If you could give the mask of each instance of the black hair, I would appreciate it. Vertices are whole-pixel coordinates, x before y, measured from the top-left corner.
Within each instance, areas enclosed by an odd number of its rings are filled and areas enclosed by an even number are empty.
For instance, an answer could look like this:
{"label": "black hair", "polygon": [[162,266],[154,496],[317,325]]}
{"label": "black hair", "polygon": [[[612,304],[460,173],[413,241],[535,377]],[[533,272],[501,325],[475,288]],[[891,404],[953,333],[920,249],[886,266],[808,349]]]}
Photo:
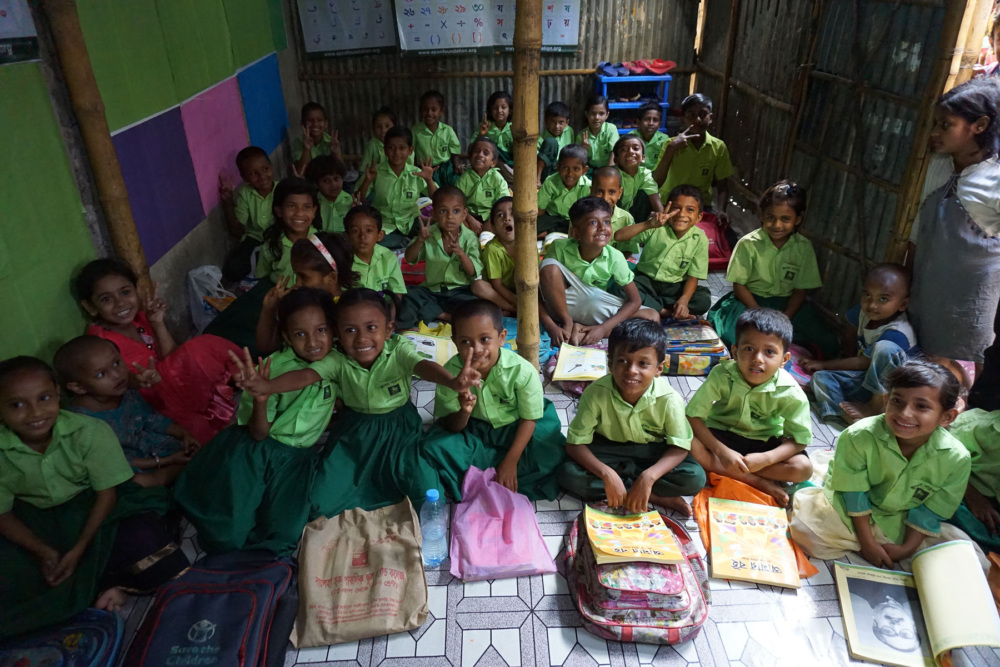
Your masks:
{"label": "black hair", "polygon": [[887,374],[885,380],[889,395],[895,389],[906,388],[932,387],[939,391],[939,400],[944,410],[949,410],[955,407],[961,391],[961,386],[959,381],[951,371],[939,364],[922,359],[908,359]]}
{"label": "black hair", "polygon": [[[319,207],[318,190],[313,183],[305,179],[293,176],[282,179],[275,187],[273,192],[272,209],[278,209],[282,207],[287,196],[304,194],[310,196],[315,207],[316,214],[312,224],[315,228],[321,227],[322,223]],[[285,225],[277,213],[273,213],[273,224],[266,229],[263,234],[264,239],[276,261],[282,256],[283,249],[282,238],[285,233]]]}
{"label": "black hair", "polygon": [[336,305],[332,296],[327,291],[317,288],[303,288],[292,289],[279,302],[277,310],[278,331],[285,333],[290,317],[300,311],[310,307],[319,307],[323,312],[329,327],[334,328],[336,319]]}
{"label": "black hair", "polygon": [[685,196],[693,198],[698,202],[699,211],[703,211],[704,209],[703,199],[701,190],[696,186],[685,184],[677,186],[671,190],[667,200],[676,204],[676,198],[680,196]]}
{"label": "black hair", "polygon": [[971,124],[985,116],[988,120],[988,126],[984,131],[975,136],[976,142],[987,158],[995,156],[1000,152],[1000,80],[996,77],[979,77],[955,87],[941,95],[937,104],[946,113],[957,116]]}
{"label": "black hair", "polygon": [[616,178],[620,187],[622,183],[622,176],[621,172],[617,167],[609,166],[601,167],[595,170],[592,179],[592,183],[596,182],[598,178],[606,178],[611,177]]}
{"label": "black hair", "polygon": [[864,280],[865,284],[870,280],[878,280],[888,276],[893,276],[901,280],[906,290],[907,296],[910,290],[912,275],[911,271],[902,265],[894,263],[882,263],[874,266],[866,273]]}
{"label": "black hair", "polygon": [[361,276],[352,270],[354,257],[353,247],[345,234],[324,232],[317,232],[316,237],[325,247],[333,259],[336,266],[332,268],[328,261],[310,239],[300,239],[293,244],[290,253],[290,260],[293,267],[297,264],[308,270],[316,272],[323,276],[336,272],[338,279],[338,283],[342,289],[348,289],[358,281]]}
{"label": "black hair", "polygon": [[[389,291],[380,293],[368,288],[356,288],[347,291],[341,297],[336,306],[336,313],[338,317],[342,312],[348,308],[362,304],[372,305],[380,309],[385,316],[387,323],[394,321],[394,313],[396,309],[395,294]],[[333,324],[339,328],[339,320]]]}
{"label": "black hair", "polygon": [[636,135],[627,134],[620,137],[613,146],[612,152],[617,161],[620,149],[621,151],[627,143],[631,141],[638,141],[642,148],[644,155],[646,148],[646,144],[640,135],[636,134]]}
{"label": "black hair", "polygon": [[63,344],[56,352],[53,358],[53,364],[60,383],[64,386],[68,383],[79,379],[79,367],[82,360],[89,357],[101,346],[110,345],[115,351],[119,351],[118,346],[112,341],[95,335],[81,335]]}
{"label": "black hair", "polygon": [[570,118],[570,109],[566,104],[560,101],[554,101],[546,106],[544,110],[544,118],[546,119],[556,117],[560,117],[568,119]]}
{"label": "black hair", "polygon": [[685,97],[681,104],[681,113],[683,114],[695,105],[706,105],[711,111],[713,107],[713,102],[707,95],[700,93],[695,93]]}
{"label": "black hair", "polygon": [[782,342],[783,351],[787,352],[793,337],[793,327],[789,318],[782,312],[769,308],[746,309],[738,318],[735,327],[735,340],[738,347],[742,335],[745,331],[752,330],[764,335],[771,335],[780,338]]}
{"label": "black hair", "polygon": [[436,206],[444,197],[456,197],[461,199],[463,206],[466,206],[466,198],[464,192],[454,185],[443,185],[437,189],[431,198],[433,203]]}
{"label": "black hair", "polygon": [[572,225],[590,213],[600,210],[610,215],[613,211],[611,206],[602,198],[594,196],[586,196],[576,201],[571,207],[569,211],[569,216]]}
{"label": "black hair", "polygon": [[647,112],[656,111],[662,119],[663,109],[658,101],[650,101],[645,103],[637,109],[638,118],[641,119]]}
{"label": "black hair", "polygon": [[453,335],[459,322],[476,317],[488,317],[498,332],[503,331],[505,327],[503,325],[503,314],[501,308],[497,305],[484,299],[477,299],[464,302],[454,309],[452,313],[452,327]]}
{"label": "black hair", "polygon": [[406,127],[399,125],[395,125],[387,131],[382,142],[387,143],[390,139],[399,138],[403,138],[408,146],[412,147],[413,143],[413,139],[411,131]]}
{"label": "black hair", "polygon": [[513,197],[509,196],[505,196],[498,199],[493,205],[490,212],[488,220],[492,222],[494,216],[498,211],[499,206],[503,204],[509,203],[513,204]]}
{"label": "black hair", "polygon": [[372,219],[376,222],[377,228],[380,232],[383,228],[383,219],[380,211],[376,208],[366,204],[361,204],[351,208],[344,217],[344,223],[345,231],[349,231],[350,225],[356,218],[363,217],[367,217]]}
{"label": "black hair", "polygon": [[342,160],[336,156],[329,154],[323,154],[311,159],[306,168],[304,174],[305,178],[313,183],[318,185],[319,181],[324,177],[333,174],[339,175],[342,179],[346,177],[346,167]]}
{"label": "black hair", "polygon": [[264,158],[270,165],[270,158],[265,150],[257,146],[249,146],[240,150],[237,154],[235,159],[236,165],[238,170],[242,171],[245,163],[254,158]]}
{"label": "black hair", "polygon": [[304,104],[301,109],[301,122],[304,124],[309,113],[317,110],[323,113],[324,118],[328,118],[327,113],[324,107],[318,103],[310,101]]}
{"label": "black hair", "polygon": [[629,354],[648,347],[653,347],[656,352],[658,363],[662,364],[666,356],[668,340],[663,328],[659,323],[640,318],[630,318],[617,324],[610,333],[608,341],[608,356],[610,362],[616,350],[623,346]]}
{"label": "black hair", "polygon": [[432,100],[438,102],[443,111],[445,107],[445,100],[444,96],[441,92],[432,89],[427,91],[420,96],[419,103],[422,108],[425,102]]}
{"label": "black hair", "polygon": [[0,362],[0,389],[2,389],[13,375],[25,372],[39,372],[45,374],[58,388],[58,384],[55,373],[51,367],[43,361],[35,357],[27,356],[17,356],[1,361]]}
{"label": "black hair", "polygon": [[588,164],[588,153],[586,148],[579,144],[573,144],[564,145],[559,154],[558,163],[562,163],[565,159],[574,159],[579,161],[586,167]]}
{"label": "black hair", "polygon": [[387,106],[382,106],[375,111],[372,117],[372,124],[376,121],[379,116],[387,116],[392,122],[394,126],[398,123],[396,113],[392,109]]}
{"label": "black hair", "polygon": [[505,100],[512,111],[508,116],[508,123],[510,123],[512,119],[513,101],[511,94],[503,90],[496,91],[489,96],[486,106],[487,112],[487,117],[491,122],[495,122],[493,118],[490,115],[492,106],[499,100]]}
{"label": "black hair", "polygon": [[608,101],[606,97],[598,94],[594,94],[589,97],[586,102],[584,107],[585,111],[589,111],[591,107],[599,105],[603,106],[607,112],[609,110]]}
{"label": "black hair", "polygon": [[133,284],[137,284],[137,276],[128,263],[124,260],[117,258],[105,258],[91,261],[82,268],[75,278],[73,290],[77,301],[90,301],[97,283],[104,278],[110,276],[121,276]]}
{"label": "black hair", "polygon": [[495,142],[490,138],[484,135],[480,135],[471,141],[468,146],[467,153],[471,154],[473,145],[480,143],[488,144],[492,152],[494,161],[499,158],[499,148]]}
{"label": "black hair", "polygon": [[785,179],[776,183],[766,190],[761,197],[759,204],[759,210],[761,217],[772,205],[786,205],[792,208],[798,217],[805,214],[807,202],[807,194],[806,189],[791,180]]}

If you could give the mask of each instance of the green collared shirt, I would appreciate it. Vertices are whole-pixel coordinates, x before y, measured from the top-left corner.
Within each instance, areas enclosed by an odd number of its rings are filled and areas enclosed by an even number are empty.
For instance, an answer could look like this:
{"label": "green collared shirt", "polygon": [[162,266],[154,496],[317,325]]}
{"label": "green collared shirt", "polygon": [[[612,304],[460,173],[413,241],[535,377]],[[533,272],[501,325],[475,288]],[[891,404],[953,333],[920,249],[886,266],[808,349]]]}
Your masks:
{"label": "green collared shirt", "polygon": [[[373,136],[367,143],[363,152],[362,159],[359,168],[359,172],[363,175],[369,165],[374,164],[377,168],[383,165],[386,161],[383,142]],[[407,164],[412,166],[414,164],[412,152],[407,161]]]}
{"label": "green collared shirt", "polygon": [[[508,152],[512,151],[512,123],[508,121],[502,130],[499,128],[490,120],[488,132],[484,135],[490,139],[502,150]],[[478,134],[470,140],[470,144],[477,139],[480,135]]]}
{"label": "green collared shirt", "polygon": [[472,168],[466,170],[458,179],[456,185],[464,194],[466,198],[466,205],[471,213],[484,221],[488,221],[493,206],[500,198],[511,195],[506,181],[501,174],[498,168],[490,168],[481,178]]}
{"label": "green collared shirt", "polygon": [[972,409],[961,413],[951,426],[949,432],[964,445],[971,455],[971,469],[970,482],[980,493],[989,498],[996,498],[1000,493],[1000,411],[987,412],[981,409]]}
{"label": "green collared shirt", "polygon": [[[703,203],[706,208],[712,205],[712,187],[715,182],[726,179],[734,173],[728,149],[722,140],[706,132],[704,144],[698,150],[692,142],[674,154],[669,170],[663,185],[660,189],[661,199],[666,202],[670,193],[676,186],[684,184],[695,185],[702,191]],[[659,160],[663,159],[665,151],[661,151]]]}
{"label": "green collared shirt", "polygon": [[414,153],[417,163],[428,158],[434,166],[450,160],[452,156],[461,153],[461,147],[457,135],[451,126],[439,121],[436,131],[432,132],[423,122],[418,122],[411,127],[413,137]]}
{"label": "green collared shirt", "polygon": [[612,279],[620,286],[624,286],[634,281],[634,275],[621,252],[610,246],[605,246],[600,255],[590,262],[582,259],[579,249],[579,243],[574,239],[561,239],[551,243],[547,250],[546,259],[552,258],[558,261],[570,271],[586,283],[599,289],[606,290]]}
{"label": "green collared shirt", "polygon": [[504,287],[512,291],[516,291],[514,279],[515,265],[514,260],[500,241],[494,238],[490,240],[482,250],[483,266],[483,277],[487,280],[499,279]]}
{"label": "green collared shirt", "polygon": [[418,261],[425,261],[426,278],[424,286],[435,292],[443,288],[452,288],[470,285],[483,270],[478,238],[466,225],[461,226],[459,245],[472,262],[477,276],[468,276],[462,268],[458,254],[447,254],[444,249],[441,229],[435,223],[430,229],[430,238],[426,240],[420,252]]}
{"label": "green collared shirt", "polygon": [[917,449],[909,461],[901,452],[894,435],[886,424],[885,414],[858,421],[842,432],[837,440],[835,453],[824,483],[824,492],[846,525],[854,530],[850,517],[869,514],[890,540],[898,544],[904,539],[907,524],[926,534],[936,535],[940,529],[940,521],[951,517],[961,503],[969,477],[971,459],[969,453],[962,444],[942,428],[937,428],[926,443]]}
{"label": "green collared shirt", "polygon": [[366,414],[384,414],[403,406],[410,400],[411,383],[416,365],[424,360],[417,352],[414,343],[395,333],[386,343],[382,352],[369,370],[365,370],[353,359],[335,349],[313,367],[322,378],[336,384],[338,394],[349,409]]}
{"label": "green collared shirt", "polygon": [[609,374],[595,381],[585,389],[579,401],[577,412],[568,429],[566,442],[577,445],[591,444],[595,432],[611,441],[621,443],[641,443],[662,442],[690,451],[693,435],[690,425],[684,415],[684,400],[670,385],[666,377],[656,377],[634,406],[624,400],[614,384],[613,377]]}
{"label": "green collared shirt", "polygon": [[706,234],[696,226],[692,226],[679,240],[671,227],[665,226],[655,229],[648,229],[633,238],[644,245],[636,270],[658,281],[670,283],[678,283],[691,276],[701,280],[707,279],[708,274],[709,244]]}
{"label": "green collared shirt", "polygon": [[779,369],[773,377],[762,385],[751,387],[742,376],[735,359],[722,362],[712,370],[706,380],[689,401],[686,412],[687,416],[702,419],[708,427],[730,431],[746,438],[765,440],[778,436],[788,437],[804,448],[812,442],[811,422],[808,399],[793,377],[783,369]]}
{"label": "green collared shirt", "polygon": [[[619,133],[617,127],[608,120],[602,126],[599,132],[596,136],[590,136],[588,152],[589,167],[595,169],[608,165],[615,145],[619,138]],[[588,127],[583,129],[589,133]]]}
{"label": "green collared shirt", "polygon": [[[284,233],[281,237],[281,256],[275,257],[269,242],[264,244],[260,250],[254,275],[259,278],[269,277],[275,284],[283,275],[291,278],[291,285],[295,280],[295,275],[290,262],[291,248],[293,243]],[[311,226],[308,231],[309,235],[316,233],[316,229]]]}
{"label": "green collared shirt", "polygon": [[[310,153],[310,160],[322,155],[327,155],[331,154],[331,143],[332,139],[330,133],[324,133],[321,141],[312,146]],[[293,158],[296,162],[301,158],[303,151],[303,139],[300,137],[295,139],[292,145],[292,150]]]}
{"label": "green collared shirt", "polygon": [[788,296],[796,289],[806,290],[821,287],[822,283],[812,243],[800,234],[793,233],[781,249],[777,249],[763,228],[758,228],[741,238],[734,249],[727,269],[726,280],[746,286],[752,294],[763,297]]}
{"label": "green collared shirt", "polygon": [[539,150],[546,139],[554,139],[557,143],[560,152],[566,146],[575,143],[575,134],[572,128],[567,126],[564,130],[562,134],[557,137],[551,134],[547,129],[543,129],[537,141],[537,147]]}
{"label": "green collared shirt", "polygon": [[[315,444],[328,424],[333,412],[336,395],[335,386],[328,381],[322,380],[301,390],[271,395],[267,402],[267,419],[271,424],[269,437],[291,447],[309,447]],[[271,355],[271,376],[276,377],[285,373],[310,368],[319,372],[323,367],[324,360],[310,363],[300,359],[290,347]],[[241,398],[237,414],[238,424],[244,426],[250,422],[253,410],[253,397],[245,391]]]}
{"label": "green collared shirt", "polygon": [[371,187],[372,193],[372,205],[379,210],[383,217],[383,230],[388,234],[397,231],[404,234],[409,233],[419,212],[416,201],[422,196],[426,196],[428,192],[427,181],[414,173],[414,168],[408,165],[404,167],[401,174],[397,176],[386,161],[379,165],[374,183]]}
{"label": "green collared shirt", "polygon": [[542,188],[538,191],[538,211],[563,218],[568,218],[571,206],[578,200],[590,195],[591,181],[587,176],[581,176],[576,185],[571,189],[567,189],[558,173],[554,173],[543,182]]}
{"label": "green collared shirt", "polygon": [[245,227],[244,238],[250,238],[262,242],[264,231],[272,225],[274,220],[273,205],[273,198],[274,188],[265,196],[261,196],[253,187],[245,183],[236,188],[234,195],[234,210],[237,221]]}
{"label": "green collared shirt", "polygon": [[[659,161],[661,155],[666,144],[669,140],[669,136],[665,133],[658,130],[647,143],[644,139],[645,147],[645,160],[643,165],[650,170],[654,170]],[[642,138],[640,130],[634,130],[628,134]]]}
{"label": "green collared shirt", "polygon": [[21,441],[17,434],[0,424],[0,515],[12,510],[15,498],[42,509],[47,509],[63,504],[88,488],[100,491],[111,488],[131,479],[134,474],[118,440],[110,426],[99,419],[61,410],[54,425],[51,442],[43,453],[36,452]]}
{"label": "green collared shirt", "polygon": [[644,166],[640,165],[635,176],[631,176],[619,168],[621,176],[622,188],[622,195],[618,203],[618,206],[625,209],[631,208],[636,196],[640,192],[644,192],[650,195],[654,195],[658,193],[659,189],[650,170]]}
{"label": "green collared shirt", "polygon": [[[538,372],[532,364],[513,351],[501,348],[498,359],[481,386],[474,386],[469,390],[478,398],[471,416],[490,423],[495,429],[520,420],[537,420],[542,418],[544,409],[542,384]],[[458,393],[442,385],[436,386],[434,418],[444,417],[460,410]],[[444,365],[456,377],[464,367],[464,360],[457,354]]]}
{"label": "green collared shirt", "polygon": [[393,293],[401,295],[407,292],[399,260],[392,251],[380,245],[376,245],[373,250],[371,263],[367,264],[355,254],[352,269],[360,275],[356,287],[363,287],[379,291],[391,290]]}
{"label": "green collared shirt", "polygon": [[320,213],[322,224],[322,231],[337,233],[342,233],[345,231],[344,222],[344,218],[351,207],[353,202],[352,196],[345,191],[341,191],[335,201],[331,202],[321,193],[317,194],[320,204]]}
{"label": "green collared shirt", "polygon": [[[625,227],[635,223],[633,216],[625,209],[615,206],[613,208],[611,220],[612,234]],[[625,254],[638,252],[640,245],[634,236],[633,238],[625,242],[613,242],[612,246]]]}

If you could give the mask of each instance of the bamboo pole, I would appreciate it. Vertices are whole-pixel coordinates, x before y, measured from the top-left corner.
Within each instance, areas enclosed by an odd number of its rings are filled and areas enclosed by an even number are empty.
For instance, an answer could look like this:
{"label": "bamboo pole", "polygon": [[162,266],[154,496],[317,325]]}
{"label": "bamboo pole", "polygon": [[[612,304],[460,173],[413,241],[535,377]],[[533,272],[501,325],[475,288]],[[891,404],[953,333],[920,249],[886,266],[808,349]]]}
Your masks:
{"label": "bamboo pole", "polygon": [[513,210],[515,225],[515,279],[517,290],[517,314],[518,328],[516,341],[518,353],[537,368],[539,363],[540,320],[538,299],[537,200],[536,179],[539,95],[539,72],[542,38],[541,22],[542,0],[519,0],[515,15],[513,91],[515,90],[512,128],[514,167]]}
{"label": "bamboo pole", "polygon": [[698,72],[697,65],[701,60],[701,56],[703,48],[705,25],[707,13],[707,0],[700,0],[697,21],[694,49],[694,56],[693,61],[696,65],[694,72],[690,78],[688,95],[694,94],[697,90],[699,73]]}
{"label": "bamboo pole", "polygon": [[944,87],[946,91],[972,78],[974,67],[981,49],[983,37],[986,33],[989,22],[994,0],[970,0],[968,4],[958,36],[956,40],[952,62],[948,78]]}
{"label": "bamboo pole", "polygon": [[741,0],[731,0],[729,23],[727,35],[727,45],[721,91],[717,115],[718,136],[723,136],[728,108],[729,89],[733,66]]}
{"label": "bamboo pole", "polygon": [[96,82],[77,13],[75,0],[47,0],[41,4],[50,25],[56,50],[82,137],[94,175],[100,201],[105,214],[113,248],[119,257],[127,261],[138,276],[141,289],[148,289],[150,285],[149,269],[136,227],[122,174],[105,115],[105,108]]}

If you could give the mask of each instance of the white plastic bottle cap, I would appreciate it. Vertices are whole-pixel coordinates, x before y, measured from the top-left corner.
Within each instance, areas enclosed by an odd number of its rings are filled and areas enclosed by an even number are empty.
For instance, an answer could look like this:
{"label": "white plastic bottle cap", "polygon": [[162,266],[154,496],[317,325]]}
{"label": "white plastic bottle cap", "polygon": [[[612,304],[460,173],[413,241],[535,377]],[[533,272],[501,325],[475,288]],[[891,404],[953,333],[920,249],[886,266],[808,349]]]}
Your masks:
{"label": "white plastic bottle cap", "polygon": [[429,502],[437,502],[440,496],[439,491],[433,488],[426,491],[426,500]]}

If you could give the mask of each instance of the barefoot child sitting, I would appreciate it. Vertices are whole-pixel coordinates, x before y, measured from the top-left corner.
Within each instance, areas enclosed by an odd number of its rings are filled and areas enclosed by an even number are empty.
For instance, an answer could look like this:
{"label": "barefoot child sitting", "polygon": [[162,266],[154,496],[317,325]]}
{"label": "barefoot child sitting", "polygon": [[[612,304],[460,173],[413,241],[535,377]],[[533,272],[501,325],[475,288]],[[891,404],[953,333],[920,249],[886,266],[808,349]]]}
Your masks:
{"label": "barefoot child sitting", "polygon": [[577,413],[568,429],[566,451],[571,460],[559,468],[559,482],[564,489],[584,500],[606,499],[614,507],[624,505],[629,512],[644,512],[650,502],[691,516],[691,508],[682,496],[695,494],[705,485],[706,473],[691,455],[692,431],[684,416],[684,402],[661,374],[668,342],[661,327],[654,322],[633,317],[615,326],[610,335],[608,353],[610,373],[587,387],[580,399]]}
{"label": "barefoot child sitting", "polygon": [[796,483],[806,481],[812,475],[812,466],[804,450],[812,441],[811,425],[808,400],[794,378],[782,368],[790,357],[788,350],[792,337],[792,327],[788,318],[775,310],[763,308],[743,311],[736,324],[736,343],[732,350],[734,359],[722,362],[714,369],[689,402],[686,412],[695,436],[691,453],[707,471],[739,480],[769,494],[783,507],[788,504],[788,495],[778,483]]}

